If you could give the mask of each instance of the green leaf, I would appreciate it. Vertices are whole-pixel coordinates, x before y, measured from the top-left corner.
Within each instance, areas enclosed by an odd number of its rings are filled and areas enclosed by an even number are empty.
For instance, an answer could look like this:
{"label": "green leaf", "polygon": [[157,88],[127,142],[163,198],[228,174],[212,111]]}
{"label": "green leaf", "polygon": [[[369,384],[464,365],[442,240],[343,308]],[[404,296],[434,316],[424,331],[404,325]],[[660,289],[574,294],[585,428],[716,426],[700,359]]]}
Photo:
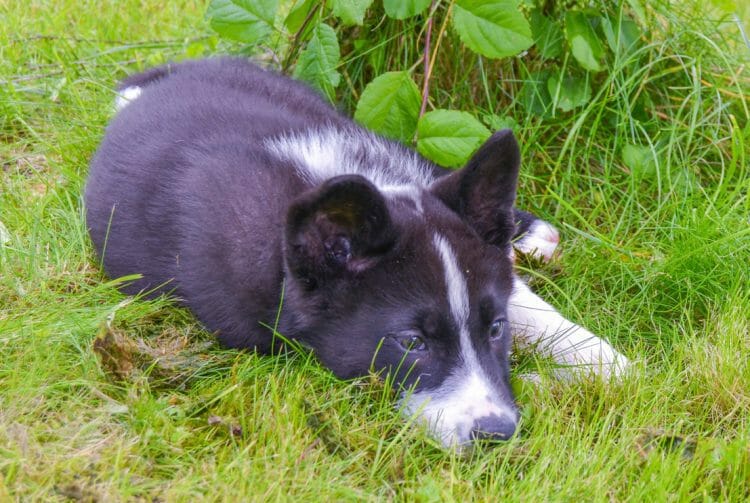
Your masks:
{"label": "green leaf", "polygon": [[648,24],[648,19],[644,8],[640,0],[627,0],[627,4],[628,3],[638,19],[642,25],[647,26]]}
{"label": "green leaf", "polygon": [[539,10],[536,9],[531,12],[531,27],[534,41],[542,58],[547,59],[556,58],[562,54],[564,37],[562,30],[556,22],[543,15]]}
{"label": "green leaf", "polygon": [[524,83],[519,94],[518,99],[527,112],[531,113],[540,117],[548,117],[551,113],[553,109],[551,97],[548,90],[547,83],[550,77],[551,72],[547,70],[532,72]]}
{"label": "green leaf", "polygon": [[554,105],[558,108],[565,112],[586,104],[591,99],[591,88],[589,84],[588,78],[582,78],[571,76],[566,76],[562,79],[557,75],[553,75],[548,79],[547,84],[548,91]]}
{"label": "green leaf", "polygon": [[340,19],[346,25],[362,25],[366,11],[370,6],[374,0],[332,0],[332,10],[334,15]]}
{"label": "green leaf", "polygon": [[422,116],[418,124],[418,137],[417,148],[420,154],[441,165],[448,167],[458,167],[463,165],[475,150],[492,134],[485,126],[470,114],[465,112],[444,110],[435,110]]}
{"label": "green leaf", "polygon": [[533,44],[530,27],[524,16],[519,12],[516,0],[458,0],[454,6],[453,25],[463,43],[470,49],[475,52],[491,58],[501,58],[515,55],[528,48]]}
{"label": "green leaf", "polygon": [[600,42],[587,17],[583,12],[577,11],[570,11],[565,15],[566,31],[566,37],[571,48],[571,52],[574,57],[584,69],[594,72],[598,72],[604,69],[602,62],[604,54],[604,49]]}
{"label": "green leaf", "polygon": [[[653,147],[628,144],[622,150],[622,158],[623,162],[630,170],[632,175],[635,179],[646,180],[655,178],[657,174],[659,165],[664,166],[663,161],[661,164],[656,161],[660,160],[657,153]],[[678,169],[667,170],[670,182],[673,188],[689,192],[698,187],[699,183],[694,174],[687,169]]]}
{"label": "green leaf", "polygon": [[483,122],[489,126],[492,130],[496,131],[504,129],[510,129],[516,131],[518,127],[518,123],[514,118],[507,116],[499,116],[495,114],[486,114],[482,116]]}
{"label": "green leaf", "polygon": [[307,82],[323,92],[331,101],[334,96],[333,92],[340,82],[340,75],[336,70],[340,57],[340,50],[334,29],[327,24],[321,23],[313,27],[312,37],[305,48],[301,53],[294,71],[294,77]]}
{"label": "green leaf", "polygon": [[316,0],[296,0],[285,19],[284,24],[291,33],[296,33],[302,26],[305,20],[309,14]]}
{"label": "green leaf", "polygon": [[271,31],[273,27],[277,8],[277,0],[212,0],[208,7],[207,12],[211,27],[221,36],[230,39],[249,44],[256,44],[263,40]]}
{"label": "green leaf", "polygon": [[633,175],[637,177],[646,176],[652,176],[656,174],[656,169],[655,154],[649,147],[627,144],[622,150],[622,158],[623,162],[630,170]]}
{"label": "green leaf", "polygon": [[637,24],[629,18],[624,17],[619,20],[614,18],[602,18],[602,26],[608,45],[614,53],[624,55],[636,48],[641,36],[641,31]]}
{"label": "green leaf", "polygon": [[383,0],[384,9],[387,16],[396,19],[405,19],[416,15],[426,10],[430,4],[430,0]]}
{"label": "green leaf", "polygon": [[376,78],[366,86],[358,103],[354,117],[359,123],[380,134],[406,142],[412,139],[416,130],[421,101],[420,91],[408,72],[404,71],[384,73]]}

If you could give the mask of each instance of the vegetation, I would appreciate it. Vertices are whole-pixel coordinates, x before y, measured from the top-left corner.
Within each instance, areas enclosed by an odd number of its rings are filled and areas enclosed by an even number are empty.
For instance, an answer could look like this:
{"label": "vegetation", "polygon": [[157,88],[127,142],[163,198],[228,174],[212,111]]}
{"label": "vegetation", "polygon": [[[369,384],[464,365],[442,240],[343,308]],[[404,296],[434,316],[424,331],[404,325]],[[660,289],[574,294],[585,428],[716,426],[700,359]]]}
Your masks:
{"label": "vegetation", "polygon": [[[211,2],[135,0],[84,2],[41,0],[0,4],[0,460],[0,500],[232,500],[236,499],[365,500],[743,500],[750,498],[750,154],[750,48],[742,30],[750,18],[741,2],[536,1],[491,0],[330,1],[215,0]],[[149,301],[124,297],[101,271],[86,232],[81,197],[89,160],[113,111],[114,84],[125,75],[165,61],[226,52],[244,54],[308,81],[365,125],[401,140],[444,165],[458,166],[491,130],[511,126],[522,144],[524,164],[518,204],[548,219],[562,230],[561,254],[554,263],[525,269],[536,289],[569,316],[614,343],[637,364],[621,382],[558,382],[550,363],[519,353],[514,374],[540,373],[539,383],[516,380],[523,417],[520,435],[503,445],[463,454],[445,451],[418,425],[401,417],[389,390],[371,378],[340,382],[303,351],[268,357],[220,349],[189,313],[165,299]]]}

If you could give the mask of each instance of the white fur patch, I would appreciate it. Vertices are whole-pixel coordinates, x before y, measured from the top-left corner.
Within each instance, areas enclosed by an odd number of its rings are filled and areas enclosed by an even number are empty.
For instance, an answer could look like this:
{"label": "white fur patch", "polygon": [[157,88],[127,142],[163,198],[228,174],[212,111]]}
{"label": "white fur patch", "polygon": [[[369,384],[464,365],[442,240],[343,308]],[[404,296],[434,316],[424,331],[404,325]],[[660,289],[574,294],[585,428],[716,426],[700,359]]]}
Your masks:
{"label": "white fur patch", "polygon": [[380,188],[383,193],[394,198],[402,198],[411,202],[414,206],[414,210],[421,215],[423,214],[423,209],[422,200],[424,189],[416,185],[396,185],[394,186],[387,186]]}
{"label": "white fur patch", "polygon": [[470,342],[468,329],[469,307],[468,291],[465,278],[460,270],[454,253],[450,245],[445,238],[436,233],[433,238],[433,243],[439,254],[443,264],[449,304],[453,318],[460,332],[462,352],[468,352],[465,356],[471,363],[476,359]]}
{"label": "white fur patch", "polygon": [[513,243],[514,248],[524,253],[540,259],[546,262],[551,260],[560,240],[559,233],[555,227],[544,221],[538,220],[533,222],[528,231],[519,239]]}
{"label": "white fur patch", "polygon": [[142,88],[137,86],[131,86],[123,89],[119,91],[115,101],[115,110],[120,111],[126,106],[139,97],[142,92]]}
{"label": "white fur patch", "polygon": [[448,377],[439,389],[414,393],[405,396],[404,411],[412,415],[416,414],[427,423],[434,435],[447,447],[467,445],[471,440],[471,433],[478,419],[494,415],[507,418],[517,423],[518,415],[515,410],[491,398],[497,393],[488,383],[486,378],[479,373],[459,374]]}
{"label": "white fur patch", "polygon": [[4,245],[11,241],[11,237],[9,232],[1,220],[0,223],[0,245]]}
{"label": "white fur patch", "polygon": [[584,328],[566,319],[550,305],[534,294],[526,284],[516,277],[508,306],[508,315],[517,342],[533,345],[544,354],[551,357],[559,363],[572,366],[583,372],[592,371],[605,377],[622,375],[629,363],[628,359],[613,348],[609,343],[593,334]]}
{"label": "white fur patch", "polygon": [[477,420],[492,415],[509,418],[513,423],[517,423],[518,417],[515,408],[503,403],[491,381],[485,374],[480,364],[471,340],[468,324],[470,311],[468,291],[466,280],[460,269],[454,252],[447,240],[436,233],[433,238],[433,243],[443,264],[448,302],[451,315],[459,331],[461,356],[457,369],[445,381],[438,389],[414,393],[406,397],[405,410],[412,414],[419,414],[446,446],[467,444],[471,439],[471,433]]}
{"label": "white fur patch", "polygon": [[365,131],[329,128],[283,136],[265,141],[265,145],[277,158],[294,163],[302,177],[312,184],[316,184],[336,176],[348,174],[358,174],[365,177],[381,190],[397,186],[412,185],[419,187],[427,187],[434,179],[430,165],[414,152]]}

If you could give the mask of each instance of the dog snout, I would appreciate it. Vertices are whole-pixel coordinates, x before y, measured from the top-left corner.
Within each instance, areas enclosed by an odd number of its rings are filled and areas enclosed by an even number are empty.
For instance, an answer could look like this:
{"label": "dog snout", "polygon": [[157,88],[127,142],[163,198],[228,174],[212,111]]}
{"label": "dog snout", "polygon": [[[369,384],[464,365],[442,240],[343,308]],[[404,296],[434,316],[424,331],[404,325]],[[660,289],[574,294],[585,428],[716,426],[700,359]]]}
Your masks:
{"label": "dog snout", "polygon": [[472,441],[489,441],[494,442],[507,440],[512,437],[516,430],[516,422],[509,418],[492,414],[488,416],[482,417],[475,421],[471,433],[471,437]]}

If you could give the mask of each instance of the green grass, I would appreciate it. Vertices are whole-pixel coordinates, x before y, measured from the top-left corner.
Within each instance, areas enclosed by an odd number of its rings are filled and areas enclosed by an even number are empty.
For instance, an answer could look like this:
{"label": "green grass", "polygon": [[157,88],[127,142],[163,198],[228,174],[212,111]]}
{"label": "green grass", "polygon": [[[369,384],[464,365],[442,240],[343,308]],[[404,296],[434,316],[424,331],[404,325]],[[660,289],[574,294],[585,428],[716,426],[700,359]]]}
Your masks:
{"label": "green grass", "polygon": [[[750,134],[750,52],[741,42],[737,25],[689,5],[650,8],[653,30],[637,54],[617,60],[589,104],[575,112],[541,119],[527,113],[514,96],[537,63],[522,58],[496,63],[469,56],[445,38],[432,82],[431,105],[514,117],[525,160],[519,203],[554,222],[563,232],[562,254],[556,262],[536,269],[533,286],[567,315],[611,341],[638,364],[621,383],[554,381],[548,364],[520,354],[517,373],[534,368],[542,373],[542,384],[518,383],[523,418],[521,435],[506,444],[463,456],[442,450],[419,426],[400,417],[390,393],[373,379],[340,382],[303,352],[266,358],[220,349],[187,312],[165,302],[125,298],[99,269],[82,218],[81,192],[89,159],[111,114],[114,83],[126,74],[167,59],[231,49],[213,37],[203,18],[203,2],[135,0],[92,2],[8,2],[0,6],[0,454],[0,500],[181,500],[288,499],[596,501],[623,500],[744,500],[750,497]],[[383,70],[417,67],[422,50],[398,35],[421,30],[420,20],[382,23],[367,56],[347,56],[340,100],[350,110],[365,83]],[[125,339],[111,366],[101,364],[93,345],[98,333]],[[628,169],[621,155],[627,145],[643,146],[652,160],[639,170]]]}

